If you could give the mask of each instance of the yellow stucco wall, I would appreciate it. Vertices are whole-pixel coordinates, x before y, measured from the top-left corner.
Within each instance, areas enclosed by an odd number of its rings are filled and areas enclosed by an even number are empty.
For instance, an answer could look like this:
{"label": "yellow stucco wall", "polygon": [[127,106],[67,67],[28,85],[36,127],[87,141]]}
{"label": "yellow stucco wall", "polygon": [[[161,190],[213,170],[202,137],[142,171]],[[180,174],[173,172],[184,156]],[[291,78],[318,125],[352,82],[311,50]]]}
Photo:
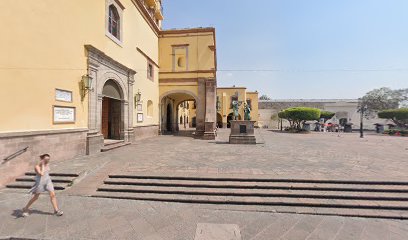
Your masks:
{"label": "yellow stucco wall", "polygon": [[[190,96],[184,95],[190,93],[198,97],[198,78],[215,79],[216,66],[215,59],[215,49],[208,46],[215,46],[215,31],[212,27],[205,29],[170,30],[164,31],[160,34],[159,42],[160,88],[160,98],[172,93],[172,98],[177,101],[188,100],[192,100]],[[178,67],[177,56],[181,56],[185,58],[185,62],[182,67]],[[176,57],[173,57],[173,47],[175,51]],[[183,94],[173,94],[179,92]]]}
{"label": "yellow stucco wall", "polygon": [[[142,93],[143,111],[146,117],[148,99],[153,101],[154,113],[152,118],[145,118],[144,122],[140,124],[136,123],[136,111],[134,111],[134,125],[158,124],[158,101],[159,97],[158,82],[158,70],[155,66],[155,77],[154,81],[147,79],[147,59],[135,49],[138,47],[154,61],[158,63],[158,38],[134,5],[131,0],[119,0],[125,7],[123,15],[123,43],[121,47],[105,35],[105,1],[61,0],[40,0],[36,1],[18,0],[1,0],[0,5],[0,16],[2,16],[2,25],[9,26],[7,32],[0,37],[0,71],[2,87],[0,89],[0,132],[87,127],[88,100],[81,101],[79,83],[81,76],[87,73],[86,55],[84,45],[89,44],[97,48],[118,62],[136,71],[134,93],[139,89]],[[76,124],[63,124],[53,125],[52,120],[52,105],[72,106],[76,108]],[[73,103],[64,103],[55,101],[55,88],[73,91]]]}
{"label": "yellow stucco wall", "polygon": [[[208,32],[187,32],[187,33],[171,31],[165,32],[160,36],[159,42],[160,56],[159,56],[161,76],[164,78],[169,77],[165,72],[173,72],[173,47],[175,46],[182,47],[183,45],[188,48],[188,52],[186,60],[188,68],[183,71],[211,70],[215,70],[215,60],[214,51],[211,50],[209,46],[215,46],[213,29],[208,29]],[[196,74],[183,76],[184,77],[197,77],[197,74]],[[179,75],[173,75],[171,76],[182,77]],[[209,74],[203,74],[203,78]]]}
{"label": "yellow stucco wall", "polygon": [[258,101],[259,97],[258,96],[258,92],[247,92],[246,95],[247,95],[247,99],[250,99],[251,101],[251,119],[255,121],[256,121],[255,126],[258,126],[259,115],[258,106]]}

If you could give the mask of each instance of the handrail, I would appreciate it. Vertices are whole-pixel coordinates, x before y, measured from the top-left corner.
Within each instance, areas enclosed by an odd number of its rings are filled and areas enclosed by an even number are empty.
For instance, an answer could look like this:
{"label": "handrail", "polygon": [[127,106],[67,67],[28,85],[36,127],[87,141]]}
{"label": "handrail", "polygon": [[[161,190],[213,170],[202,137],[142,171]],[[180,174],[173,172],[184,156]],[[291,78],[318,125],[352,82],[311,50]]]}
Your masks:
{"label": "handrail", "polygon": [[27,151],[27,149],[30,147],[28,146],[26,147],[15,152],[16,153],[11,154],[3,159],[3,163],[1,164],[3,164],[20,155]]}

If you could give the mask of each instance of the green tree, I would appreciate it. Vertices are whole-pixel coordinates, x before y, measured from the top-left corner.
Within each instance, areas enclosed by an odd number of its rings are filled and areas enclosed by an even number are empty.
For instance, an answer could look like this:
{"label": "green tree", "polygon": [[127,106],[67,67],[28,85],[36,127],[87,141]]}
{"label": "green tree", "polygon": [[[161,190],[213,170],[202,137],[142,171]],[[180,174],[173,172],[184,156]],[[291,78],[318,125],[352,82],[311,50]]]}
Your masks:
{"label": "green tree", "polygon": [[298,130],[302,129],[305,122],[306,121],[314,120],[318,120],[319,119],[321,114],[321,110],[316,108],[300,107],[293,107],[295,108],[290,108],[283,110],[277,114],[279,117],[288,120],[292,129]]}
{"label": "green tree", "polygon": [[407,104],[408,98],[408,89],[401,89],[393,90],[389,88],[384,87],[379,89],[375,89],[365,94],[366,95],[359,99],[359,103],[358,108],[359,112],[363,112],[365,117],[369,117],[374,116],[377,112],[390,109],[396,109]]}
{"label": "green tree", "polygon": [[321,116],[319,117],[324,119],[324,123],[325,122],[330,119],[335,115],[335,113],[328,111],[321,111],[320,115]]}
{"label": "green tree", "polygon": [[378,117],[380,118],[392,120],[399,128],[408,128],[408,108],[402,108],[398,109],[394,109],[386,110],[378,112]]}
{"label": "green tree", "polygon": [[270,100],[270,98],[266,95],[264,94],[260,96],[259,99],[260,100]]}

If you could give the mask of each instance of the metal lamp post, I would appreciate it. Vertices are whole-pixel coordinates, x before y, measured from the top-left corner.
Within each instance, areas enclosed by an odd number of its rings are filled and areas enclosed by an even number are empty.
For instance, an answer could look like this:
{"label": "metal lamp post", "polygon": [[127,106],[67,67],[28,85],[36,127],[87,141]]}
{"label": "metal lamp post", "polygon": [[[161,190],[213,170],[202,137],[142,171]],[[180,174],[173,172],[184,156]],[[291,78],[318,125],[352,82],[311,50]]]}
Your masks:
{"label": "metal lamp post", "polygon": [[364,113],[367,109],[367,105],[365,105],[361,107],[360,112],[360,138],[364,138],[363,125]]}

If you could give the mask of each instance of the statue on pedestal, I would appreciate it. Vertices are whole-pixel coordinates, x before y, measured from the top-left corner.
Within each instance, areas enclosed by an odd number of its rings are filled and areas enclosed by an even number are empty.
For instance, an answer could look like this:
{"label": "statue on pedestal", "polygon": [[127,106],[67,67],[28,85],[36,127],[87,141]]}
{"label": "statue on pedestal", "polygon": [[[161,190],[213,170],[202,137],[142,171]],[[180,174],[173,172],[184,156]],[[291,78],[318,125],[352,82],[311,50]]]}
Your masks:
{"label": "statue on pedestal", "polygon": [[233,102],[232,100],[233,114],[233,120],[238,120],[239,112],[238,114],[239,108],[239,106],[242,104],[238,101],[234,100]]}
{"label": "statue on pedestal", "polygon": [[250,105],[246,103],[244,103],[244,120],[251,120],[251,115],[250,117],[251,110]]}

